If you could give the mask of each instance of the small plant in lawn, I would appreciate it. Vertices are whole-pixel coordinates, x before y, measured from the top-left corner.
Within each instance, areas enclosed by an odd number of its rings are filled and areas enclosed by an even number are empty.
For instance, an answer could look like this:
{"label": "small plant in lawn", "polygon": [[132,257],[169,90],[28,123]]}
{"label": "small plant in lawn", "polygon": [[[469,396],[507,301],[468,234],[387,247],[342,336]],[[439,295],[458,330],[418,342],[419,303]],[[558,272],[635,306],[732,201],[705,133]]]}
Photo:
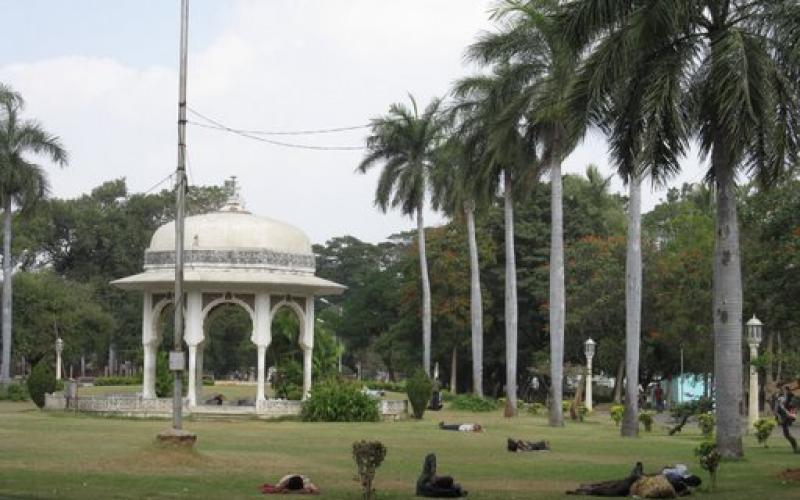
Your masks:
{"label": "small plant in lawn", "polygon": [[567,413],[571,410],[570,409],[572,402],[570,401],[565,400],[563,401],[562,402],[562,412],[566,414]]}
{"label": "small plant in lawn", "polygon": [[469,394],[455,396],[452,400],[451,405],[451,409],[478,412],[486,412],[498,409],[498,405],[496,401]]}
{"label": "small plant in lawn", "polygon": [[711,481],[710,490],[714,490],[716,487],[716,478],[717,470],[720,464],[721,456],[717,450],[716,445],[712,439],[710,439],[701,443],[695,448],[694,453],[698,457],[700,465],[703,469],[709,472]]}
{"label": "small plant in lawn", "polygon": [[610,410],[610,416],[615,425],[619,426],[623,418],[624,414],[624,405],[613,405]]}
{"label": "small plant in lawn", "polygon": [[363,492],[362,500],[371,500],[375,498],[375,490],[373,487],[373,482],[376,470],[380,466],[386,455],[387,451],[386,447],[379,441],[363,441],[353,443],[353,457],[358,469],[358,476]]}
{"label": "small plant in lawn", "polygon": [[420,369],[415,372],[406,382],[407,393],[414,417],[421,420],[431,398],[433,388],[433,384],[430,379],[424,371]]}
{"label": "small plant in lawn", "polygon": [[771,434],[775,426],[775,422],[771,419],[761,418],[754,423],[755,435],[759,444],[763,444],[765,448],[768,448],[767,441]]}
{"label": "small plant in lawn", "polygon": [[654,420],[653,413],[651,412],[641,412],[638,417],[639,421],[643,424],[646,432],[651,432]]}
{"label": "small plant in lawn", "polygon": [[538,402],[534,402],[529,405],[528,406],[528,412],[534,415],[539,415],[546,408],[544,404]]}
{"label": "small plant in lawn", "polygon": [[702,433],[704,437],[708,438],[713,434],[715,425],[715,418],[713,412],[706,412],[698,416],[698,424]]}
{"label": "small plant in lawn", "polygon": [[374,422],[379,421],[380,417],[377,401],[372,397],[362,392],[356,384],[334,380],[329,380],[318,384],[313,388],[308,399],[303,402],[301,416],[304,421],[325,422]]}
{"label": "small plant in lawn", "polygon": [[27,380],[27,389],[33,402],[41,409],[45,403],[45,394],[54,392],[56,388],[56,381],[54,371],[52,367],[52,362],[48,357],[44,357],[34,366]]}

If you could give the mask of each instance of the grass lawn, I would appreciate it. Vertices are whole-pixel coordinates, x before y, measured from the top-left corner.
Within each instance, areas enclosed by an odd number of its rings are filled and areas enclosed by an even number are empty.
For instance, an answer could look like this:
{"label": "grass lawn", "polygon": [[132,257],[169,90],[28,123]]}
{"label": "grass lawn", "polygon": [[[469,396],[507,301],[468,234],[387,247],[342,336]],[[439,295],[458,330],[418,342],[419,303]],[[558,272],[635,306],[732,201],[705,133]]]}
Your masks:
{"label": "grass lawn", "polygon": [[[274,422],[250,420],[220,421],[187,421],[185,427],[199,434],[194,452],[158,449],[153,443],[156,433],[169,426],[167,421],[104,418],[66,413],[43,413],[27,403],[0,402],[0,498],[252,498],[261,497],[257,486],[264,482],[274,482],[285,473],[297,472],[309,475],[327,498],[359,499],[359,486],[353,479],[355,469],[351,456],[351,443],[362,438],[380,440],[389,448],[386,459],[377,474],[378,499],[403,499],[413,497],[413,489],[426,452],[437,452],[440,474],[452,474],[470,493],[468,498],[487,499],[565,498],[564,491],[582,482],[622,478],[638,459],[644,462],[646,471],[677,462],[685,463],[706,481],[706,474],[700,471],[692,450],[701,439],[696,427],[687,427],[683,434],[669,438],[661,428],[636,439],[622,439],[606,414],[593,415],[584,423],[569,423],[563,428],[548,428],[545,418],[527,415],[508,420],[498,411],[486,415],[451,411],[428,412],[424,420],[367,424],[320,424],[291,421]],[[711,494],[701,490],[697,496],[721,499],[800,499],[800,482],[786,483],[777,476],[787,467],[800,468],[800,455],[795,455],[777,431],[768,450],[757,446],[751,436],[746,438],[746,459],[721,465],[718,490]],[[550,440],[553,452],[514,454],[504,450],[508,436]],[[487,431],[481,435],[437,430],[437,421],[482,423]]]}

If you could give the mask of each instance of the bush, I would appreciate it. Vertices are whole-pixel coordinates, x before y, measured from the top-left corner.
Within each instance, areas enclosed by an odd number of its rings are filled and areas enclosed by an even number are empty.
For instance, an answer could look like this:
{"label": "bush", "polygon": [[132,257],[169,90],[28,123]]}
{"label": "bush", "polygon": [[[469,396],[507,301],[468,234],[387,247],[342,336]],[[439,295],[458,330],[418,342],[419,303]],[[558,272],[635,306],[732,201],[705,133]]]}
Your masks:
{"label": "bush", "polygon": [[99,377],[95,378],[93,384],[96,386],[123,386],[140,385],[142,382],[142,376],[132,376],[128,377],[120,376],[110,376],[108,377]]}
{"label": "bush", "polygon": [[303,402],[301,416],[304,421],[329,422],[374,422],[380,420],[380,414],[377,400],[361,392],[358,386],[354,384],[335,380],[330,380],[318,384],[313,388],[308,399]]}
{"label": "bush", "polygon": [[213,376],[214,375],[204,375],[202,378],[202,385],[205,386],[214,386],[215,384],[215,380]]}
{"label": "bush", "polygon": [[21,401],[26,401],[30,398],[26,386],[22,384],[15,383],[11,383],[4,386],[0,384],[0,400],[5,400],[18,402]]}
{"label": "bush", "polygon": [[528,412],[534,415],[538,415],[543,411],[546,409],[545,405],[541,403],[537,402],[534,402],[529,405],[528,406]]}
{"label": "bush", "polygon": [[404,383],[392,382],[386,382],[371,380],[366,380],[362,383],[369,389],[396,392],[405,392],[406,388]]}
{"label": "bush", "polygon": [[716,448],[716,444],[711,440],[706,440],[697,446],[694,451],[699,460],[700,466],[705,470],[709,472],[711,483],[710,489],[713,491],[716,486],[716,475],[720,462],[721,456]]}
{"label": "bush", "polygon": [[775,422],[771,419],[761,418],[754,423],[755,433],[757,440],[759,444],[763,444],[765,448],[768,448],[767,441],[771,434],[775,426]]}
{"label": "bush", "polygon": [[[156,364],[156,375],[155,388],[157,397],[173,397],[173,384],[174,374],[169,368],[169,353],[161,351],[157,353]],[[182,383],[181,386],[183,395],[186,396],[188,387],[187,380],[187,373],[184,369],[181,376]]]}
{"label": "bush", "polygon": [[418,419],[422,418],[432,395],[433,384],[425,372],[420,369],[415,372],[406,382],[406,387],[407,393],[412,409],[414,417]]}
{"label": "bush", "polygon": [[289,400],[298,400],[302,399],[302,367],[297,362],[287,362],[274,373],[273,386],[275,389],[276,397]]}
{"label": "bush", "polygon": [[702,433],[704,437],[708,438],[713,434],[715,425],[715,418],[712,412],[707,412],[698,416],[698,424]]}
{"label": "bush", "polygon": [[651,412],[641,412],[638,418],[639,422],[643,424],[646,432],[651,432],[654,420],[653,413]]}
{"label": "bush", "polygon": [[571,405],[572,403],[571,401],[563,400],[562,401],[562,413],[567,414],[570,410]]}
{"label": "bush", "polygon": [[624,415],[624,405],[613,405],[610,410],[610,416],[615,425],[619,427]]}
{"label": "bush", "polygon": [[451,405],[451,409],[478,412],[485,412],[497,410],[499,407],[497,401],[480,397],[472,394],[466,394],[462,395],[458,395],[453,398]]}
{"label": "bush", "polygon": [[362,441],[353,443],[353,457],[357,467],[358,477],[363,489],[363,500],[370,500],[374,499],[375,490],[372,485],[376,471],[386,456],[387,450],[385,446],[379,441],[370,442],[362,440]]}
{"label": "bush", "polygon": [[36,405],[40,408],[44,407],[45,401],[45,394],[54,392],[56,388],[56,380],[51,360],[46,357],[44,357],[34,366],[27,380],[27,388],[31,398]]}

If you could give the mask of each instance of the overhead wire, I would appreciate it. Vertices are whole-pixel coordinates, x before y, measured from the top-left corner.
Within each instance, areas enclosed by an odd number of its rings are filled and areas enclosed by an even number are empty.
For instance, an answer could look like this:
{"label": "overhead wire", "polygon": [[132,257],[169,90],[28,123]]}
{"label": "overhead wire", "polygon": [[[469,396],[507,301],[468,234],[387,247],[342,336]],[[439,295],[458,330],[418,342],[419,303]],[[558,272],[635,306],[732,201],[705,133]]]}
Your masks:
{"label": "overhead wire", "polygon": [[[201,123],[189,120],[188,123],[200,127],[233,133],[242,137],[261,142],[273,145],[298,149],[325,151],[355,151],[367,149],[363,146],[319,146],[278,141],[256,135],[252,132],[233,128],[191,109],[188,109],[195,115],[208,122],[208,124]],[[308,132],[322,133],[320,129],[316,131],[305,131]],[[334,129],[325,129],[327,133]],[[292,135],[297,135],[297,132],[292,132]],[[344,129],[350,127],[340,127]],[[361,125],[356,128],[362,128]]]}
{"label": "overhead wire", "polygon": [[[281,131],[250,130],[248,129],[235,129],[238,131],[249,134],[256,135],[278,136],[287,135],[312,135],[342,132],[363,129],[371,127],[371,124],[363,124],[359,125],[347,126],[339,127],[307,130]],[[202,119],[214,123],[213,121],[204,115],[189,107],[187,108],[189,112]],[[197,125],[199,123],[195,122],[193,124]]]}
{"label": "overhead wire", "polygon": [[150,193],[163,184],[168,181],[172,179],[175,174],[171,173],[166,177],[158,182],[154,185],[142,193],[143,194],[148,194]]}

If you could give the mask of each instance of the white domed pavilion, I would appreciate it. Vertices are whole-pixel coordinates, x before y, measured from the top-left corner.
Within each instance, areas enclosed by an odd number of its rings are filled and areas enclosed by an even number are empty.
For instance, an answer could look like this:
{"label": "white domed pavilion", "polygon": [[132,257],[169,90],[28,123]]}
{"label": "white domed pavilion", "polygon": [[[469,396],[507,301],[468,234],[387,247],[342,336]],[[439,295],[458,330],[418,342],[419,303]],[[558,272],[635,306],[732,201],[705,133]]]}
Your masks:
{"label": "white domed pavilion", "polygon": [[[308,237],[299,229],[283,222],[252,214],[243,208],[241,203],[235,195],[223,208],[216,212],[187,217],[185,221],[184,255],[185,323],[184,339],[189,353],[187,404],[191,407],[196,405],[202,382],[203,366],[203,351],[206,344],[208,319],[221,304],[237,304],[247,311],[252,321],[251,341],[257,346],[257,376],[256,407],[265,404],[265,355],[271,340],[271,325],[274,314],[284,305],[295,312],[300,320],[299,344],[303,351],[303,395],[307,396],[311,387],[312,354],[314,343],[314,296],[341,294],[346,287],[315,276],[315,260]],[[162,336],[159,318],[166,307],[173,304],[175,248],[175,232],[174,221],[157,228],[144,257],[144,272],[113,281],[114,285],[127,290],[141,290],[144,295],[142,338],[144,348],[143,399],[155,398],[155,379],[156,355]]]}

